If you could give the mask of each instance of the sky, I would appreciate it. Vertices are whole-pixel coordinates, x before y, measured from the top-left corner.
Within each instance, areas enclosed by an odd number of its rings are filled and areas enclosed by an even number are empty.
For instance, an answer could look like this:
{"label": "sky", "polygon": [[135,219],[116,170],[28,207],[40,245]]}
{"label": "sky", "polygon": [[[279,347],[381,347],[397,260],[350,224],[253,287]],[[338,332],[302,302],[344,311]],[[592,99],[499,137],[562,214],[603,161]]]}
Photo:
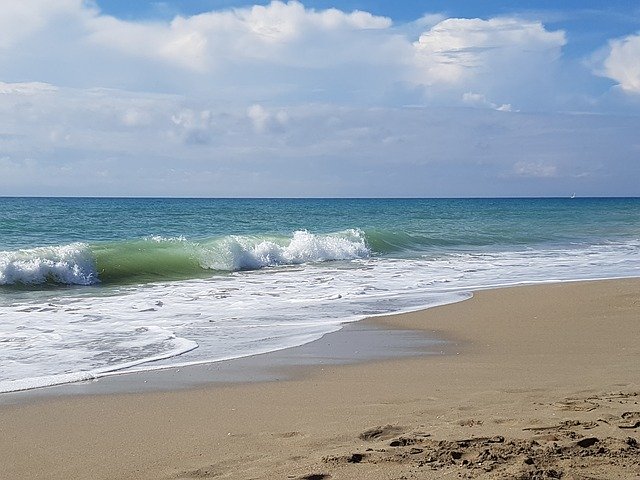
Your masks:
{"label": "sky", "polygon": [[409,1],[321,0],[293,1],[177,0],[158,2],[143,0],[0,0],[0,195],[23,196],[336,197],[468,197],[559,196],[640,196],[640,3],[625,1]]}

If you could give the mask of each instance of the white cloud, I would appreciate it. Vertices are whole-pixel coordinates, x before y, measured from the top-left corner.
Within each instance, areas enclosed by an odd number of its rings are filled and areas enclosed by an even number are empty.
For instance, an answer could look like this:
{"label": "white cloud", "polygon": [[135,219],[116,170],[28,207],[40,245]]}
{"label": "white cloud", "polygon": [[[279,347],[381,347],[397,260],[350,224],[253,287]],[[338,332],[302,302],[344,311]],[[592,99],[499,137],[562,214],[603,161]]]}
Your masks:
{"label": "white cloud", "polygon": [[[221,67],[228,62],[264,61],[277,64],[317,67],[339,61],[341,57],[340,50],[334,50],[330,56],[318,55],[335,42],[335,36],[348,35],[350,40],[358,43],[359,35],[364,41],[368,36],[355,33],[388,28],[392,25],[390,19],[359,11],[348,13],[335,9],[318,11],[305,8],[300,2],[292,1],[286,3],[275,1],[266,6],[257,6],[205,13],[186,18],[178,16],[169,23],[141,23],[121,20],[107,16],[96,16],[89,23],[91,41],[109,49],[115,49],[124,55],[134,55],[168,62],[178,67],[184,67],[199,72],[204,72]],[[315,41],[325,40],[324,48],[318,49]]]}
{"label": "white cloud", "polygon": [[[544,185],[562,190],[545,192],[566,194],[568,178],[592,182],[606,174],[627,186],[625,194],[639,194],[631,173],[636,171],[637,119],[528,115],[530,110],[557,110],[560,95],[577,87],[562,79],[564,32],[552,31],[539,22],[515,18],[461,19],[432,14],[401,26],[369,13],[311,9],[296,1],[216,11],[164,21],[121,20],[100,12],[96,6],[79,0],[5,2],[0,19],[0,194],[303,195],[473,195],[530,193],[522,188],[544,178]],[[612,44],[609,75],[630,92],[636,88],[636,36]]]}
{"label": "white cloud", "polygon": [[247,109],[247,115],[253,124],[253,125],[257,133],[277,132],[281,132],[284,128],[289,120],[289,116],[285,110],[280,109],[276,113],[272,113],[259,104],[255,104]]}
{"label": "white cloud", "polygon": [[260,105],[256,104],[251,106],[247,111],[247,116],[250,118],[254,125],[254,128],[259,132],[264,131],[267,123],[270,118],[269,113]]}
{"label": "white cloud", "polygon": [[414,82],[427,86],[426,97],[433,103],[453,104],[461,99],[468,104],[468,99],[462,98],[467,92],[482,95],[498,108],[528,109],[557,108],[565,87],[561,81],[562,48],[566,43],[565,33],[561,30],[549,31],[542,23],[518,18],[493,18],[485,19],[447,18],[422,33],[414,45]]}
{"label": "white cloud", "polygon": [[92,43],[110,50],[115,50],[125,57],[141,57],[158,60],[174,66],[200,71],[206,70],[207,64],[207,40],[200,31],[189,29],[182,17],[177,17],[168,25],[160,23],[139,23],[120,20],[109,16],[96,16],[87,23],[90,29],[87,40]]}
{"label": "white cloud", "polygon": [[624,92],[635,94],[640,94],[640,34],[626,36],[622,39],[610,40],[609,45],[608,54],[604,60],[602,67],[596,72],[601,75],[610,78],[618,83]]}
{"label": "white cloud", "polygon": [[[394,25],[390,19],[361,11],[347,12],[336,9],[314,10],[294,1],[208,12],[188,17],[177,16],[171,21],[134,21],[115,18],[80,0],[49,2],[42,0],[23,0],[4,10],[1,21],[10,26],[19,25],[26,16],[25,28],[8,28],[0,33],[0,45],[13,45],[0,58],[1,80],[22,79],[72,87],[101,87],[207,96],[244,106],[271,101],[289,103],[293,101],[382,104],[432,103],[437,104],[460,104],[462,96],[469,91],[484,96],[499,107],[510,103],[519,108],[533,97],[545,95],[565,38],[562,31],[548,31],[541,23],[512,18],[466,19],[429,15],[403,25]],[[540,91],[522,91],[534,75]]]}
{"label": "white cloud", "polygon": [[210,142],[213,134],[212,130],[213,122],[213,116],[211,111],[207,109],[201,110],[184,109],[179,112],[171,116],[171,120],[178,130],[180,138],[187,144],[206,144]]}
{"label": "white cloud", "polygon": [[77,22],[77,15],[81,15],[85,12],[89,13],[94,10],[81,0],[24,0],[22,1],[7,1],[2,3],[0,19],[0,50],[7,49],[17,46],[21,40],[46,27],[46,25],[60,18],[66,18]]}
{"label": "white cloud", "polygon": [[440,22],[422,34],[414,44],[416,52],[416,60],[421,69],[422,80],[428,84],[458,84],[488,73],[498,76],[510,75],[533,61],[535,67],[539,67],[540,63],[552,62],[559,57],[561,48],[567,42],[563,31],[547,31],[540,22],[531,22],[513,18],[494,18],[486,20],[480,19],[449,18]]}
{"label": "white cloud", "polygon": [[478,108],[490,108],[495,110],[509,112],[507,111],[512,111],[512,107],[510,104],[506,104],[498,105],[488,100],[485,95],[471,92],[467,92],[463,94],[462,99],[463,103],[470,106]]}
{"label": "white cloud", "polygon": [[487,108],[376,108],[327,105],[265,105],[257,103],[250,107],[220,106],[216,100],[192,100],[185,97],[110,90],[44,89],[30,96],[7,84],[0,99],[0,194],[130,195],[261,196],[481,195],[565,195],[567,191],[638,194],[637,134],[640,119],[631,117],[533,115],[524,113],[500,112]]}
{"label": "white cloud", "polygon": [[24,82],[8,83],[0,82],[0,94],[15,94],[27,96],[37,95],[35,94],[54,92],[58,89],[55,86],[41,82]]}

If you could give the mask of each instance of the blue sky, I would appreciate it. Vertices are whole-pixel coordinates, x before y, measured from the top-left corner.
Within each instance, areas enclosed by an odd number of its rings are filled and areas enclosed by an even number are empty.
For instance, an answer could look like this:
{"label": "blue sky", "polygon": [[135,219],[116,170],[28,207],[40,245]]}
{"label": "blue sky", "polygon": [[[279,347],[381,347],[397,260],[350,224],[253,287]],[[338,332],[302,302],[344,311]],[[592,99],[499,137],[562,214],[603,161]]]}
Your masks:
{"label": "blue sky", "polygon": [[640,195],[640,6],[633,2],[469,1],[392,2],[374,1],[235,2],[230,0],[178,0],[165,2],[110,0],[25,0],[0,6],[0,195],[309,196],[562,196],[574,191],[580,195]]}

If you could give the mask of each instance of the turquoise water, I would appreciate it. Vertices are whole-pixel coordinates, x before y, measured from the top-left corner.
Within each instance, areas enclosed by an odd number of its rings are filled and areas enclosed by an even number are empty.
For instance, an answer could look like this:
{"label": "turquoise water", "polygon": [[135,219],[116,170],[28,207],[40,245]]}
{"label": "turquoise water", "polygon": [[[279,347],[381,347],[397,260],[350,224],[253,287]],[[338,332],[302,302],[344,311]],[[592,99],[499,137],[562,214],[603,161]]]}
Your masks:
{"label": "turquoise water", "polygon": [[465,298],[472,288],[518,283],[638,275],[640,271],[640,199],[156,199],[0,198],[0,391],[29,388],[104,375],[110,372],[230,358],[282,348],[312,340],[364,315],[402,311]]}
{"label": "turquoise water", "polygon": [[[46,246],[56,247],[77,243],[87,245],[89,261],[95,263],[95,272],[84,280],[49,276],[45,282],[16,275],[0,277],[0,283],[9,284],[70,283],[109,283],[179,279],[209,275],[211,270],[228,271],[254,269],[283,262],[253,262],[223,257],[223,250],[230,237],[239,237],[253,245],[267,240],[286,246],[295,231],[307,231],[320,235],[356,229],[362,232],[372,255],[405,257],[456,250],[486,250],[523,246],[561,245],[637,239],[640,220],[640,204],[638,199],[363,199],[300,200],[282,199],[164,199],[2,198],[0,204],[3,214],[0,220],[0,250],[7,252]],[[201,261],[206,252],[212,253],[207,261]]]}

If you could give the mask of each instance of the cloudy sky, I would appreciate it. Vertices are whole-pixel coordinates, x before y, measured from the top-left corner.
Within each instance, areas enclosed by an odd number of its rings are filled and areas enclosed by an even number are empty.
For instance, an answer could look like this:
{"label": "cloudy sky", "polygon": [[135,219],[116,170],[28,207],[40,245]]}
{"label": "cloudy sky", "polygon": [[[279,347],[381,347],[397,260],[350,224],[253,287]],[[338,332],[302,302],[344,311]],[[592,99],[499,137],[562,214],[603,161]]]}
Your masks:
{"label": "cloudy sky", "polygon": [[143,0],[0,0],[0,195],[275,197],[366,197],[568,196],[640,196],[640,3],[626,1],[411,1],[321,0],[249,3],[232,0],[176,0],[161,2]]}

